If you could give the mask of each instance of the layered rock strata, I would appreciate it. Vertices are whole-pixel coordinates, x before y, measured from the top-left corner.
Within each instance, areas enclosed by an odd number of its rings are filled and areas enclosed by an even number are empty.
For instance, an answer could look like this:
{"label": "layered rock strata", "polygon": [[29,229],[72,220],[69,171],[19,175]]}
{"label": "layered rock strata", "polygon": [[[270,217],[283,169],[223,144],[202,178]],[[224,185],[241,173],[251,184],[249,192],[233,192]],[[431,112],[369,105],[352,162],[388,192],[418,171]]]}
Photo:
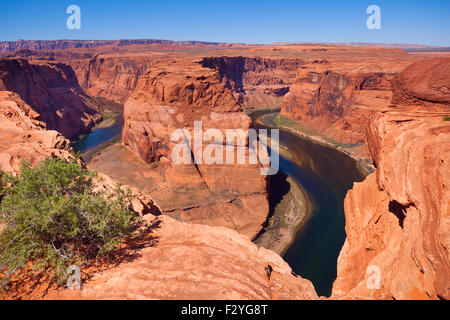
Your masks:
{"label": "layered rock strata", "polygon": [[92,57],[86,58],[69,59],[67,63],[71,65],[75,72],[80,83],[81,88],[88,94],[95,97],[100,96],[116,101],[123,104],[136,87],[138,78],[150,68],[153,58],[148,56],[134,55],[119,55],[121,56],[92,54]]}
{"label": "layered rock strata", "polygon": [[[450,124],[443,118],[450,113],[449,77],[443,76],[449,74],[450,59],[438,59],[419,62],[407,68],[395,79],[394,94],[397,105],[371,117],[366,133],[368,148],[377,170],[362,183],[357,183],[347,196],[345,202],[346,228],[347,238],[339,257],[337,279],[333,287],[333,298],[349,297],[385,299],[450,299],[450,262],[449,258],[450,236]],[[419,81],[409,81],[417,76]],[[410,105],[413,96],[414,105]]]}

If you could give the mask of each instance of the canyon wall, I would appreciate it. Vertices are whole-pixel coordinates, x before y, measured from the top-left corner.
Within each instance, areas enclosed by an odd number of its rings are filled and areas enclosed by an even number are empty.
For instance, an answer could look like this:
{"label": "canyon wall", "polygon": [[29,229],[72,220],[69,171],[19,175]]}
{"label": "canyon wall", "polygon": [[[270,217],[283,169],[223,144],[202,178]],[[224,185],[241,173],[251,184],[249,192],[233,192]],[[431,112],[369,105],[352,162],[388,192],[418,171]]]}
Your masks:
{"label": "canyon wall", "polygon": [[[295,74],[302,61],[298,59],[274,59],[255,57],[234,56],[203,57],[198,62],[204,67],[216,70],[225,87],[229,89],[240,104],[246,107],[279,107],[283,96],[288,92],[291,84],[295,79]],[[138,78],[150,69],[152,65],[156,67],[177,60],[173,60],[146,53],[148,54],[95,54],[89,59],[71,59],[67,61],[73,68],[80,82],[82,89],[91,96],[102,96],[123,103],[136,87]],[[56,59],[64,60],[65,56],[60,56]]]}
{"label": "canyon wall", "polygon": [[75,74],[70,66],[61,63],[45,62],[33,62],[23,59],[0,59],[0,91],[11,91],[17,93],[33,110],[39,114],[39,119],[46,123],[47,129],[52,130],[56,130],[69,139],[83,133],[88,133],[93,126],[101,119],[101,108],[98,103],[84,93],[79,85]]}
{"label": "canyon wall", "polygon": [[[60,50],[33,50],[23,49],[10,55],[15,58],[19,57],[30,60],[57,61],[70,65],[76,74],[81,87],[86,93],[92,96],[101,96],[122,103],[127,99],[136,86],[138,78],[154,65],[171,63],[170,54],[161,54],[158,49],[150,46],[126,47],[122,50],[108,46],[94,49]],[[232,91],[239,103],[245,107],[277,107],[281,106],[282,99],[295,79],[297,69],[302,65],[303,60],[291,58],[272,58],[253,56],[240,56],[230,51],[230,55],[206,57],[198,56],[198,63],[205,67],[217,70],[225,86]],[[198,47],[182,46],[185,50],[202,49]],[[175,60],[186,53],[179,53],[173,56]],[[190,57],[185,57],[190,61]]]}
{"label": "canyon wall", "polygon": [[[347,196],[345,202],[346,228],[347,238],[339,257],[337,279],[333,287],[333,298],[418,299],[450,299],[450,265],[449,261],[450,233],[450,124],[443,119],[450,114],[450,84],[448,76],[450,69],[450,59],[436,59],[418,62],[405,69],[394,81],[394,100],[396,105],[371,116],[366,132],[368,148],[377,170],[362,183],[356,183]],[[414,95],[414,104],[410,104]]]}
{"label": "canyon wall", "polygon": [[129,96],[136,87],[138,78],[150,68],[152,59],[151,57],[144,55],[143,56],[137,55],[101,55],[95,54],[88,59],[72,59],[68,61],[74,70],[82,88],[86,93],[92,96],[101,96],[120,103],[124,103]]}
{"label": "canyon wall", "polygon": [[270,58],[237,56],[222,56],[218,57],[206,57],[202,59],[201,65],[218,71],[220,76],[226,87],[232,90],[237,100],[246,107],[252,108],[257,107],[279,107],[283,96],[288,92],[291,85],[294,82],[297,70],[304,62],[300,59]]}
{"label": "canyon wall", "polygon": [[[281,114],[299,122],[304,132],[319,136],[335,145],[343,145],[349,147],[364,143],[364,132],[370,115],[384,109],[390,105],[392,97],[392,84],[396,75],[420,57],[415,55],[409,55],[400,50],[394,50],[372,47],[351,48],[347,47],[324,47],[321,52],[318,48],[313,57],[303,58],[304,64],[298,68],[295,80],[283,100]],[[363,157],[368,157],[366,152]]]}
{"label": "canyon wall", "polygon": [[142,54],[124,52],[120,53],[111,49],[112,52],[102,47],[101,49],[71,50],[28,50],[24,49],[7,56],[13,58],[21,58],[36,61],[51,62],[55,63],[58,62],[66,64],[72,67],[81,88],[88,95],[94,97],[102,97],[122,103],[127,99],[136,86],[138,77],[144,73],[150,68],[152,61],[156,60],[157,56],[147,52]]}
{"label": "canyon wall", "polygon": [[315,62],[318,66],[307,67],[298,71],[296,80],[283,101],[282,114],[300,122],[315,130],[319,131],[337,142],[349,144],[364,142],[364,128],[367,123],[367,117],[372,110],[388,104],[391,97],[391,82],[396,73],[379,71],[367,72],[341,71],[328,65],[327,60]]}

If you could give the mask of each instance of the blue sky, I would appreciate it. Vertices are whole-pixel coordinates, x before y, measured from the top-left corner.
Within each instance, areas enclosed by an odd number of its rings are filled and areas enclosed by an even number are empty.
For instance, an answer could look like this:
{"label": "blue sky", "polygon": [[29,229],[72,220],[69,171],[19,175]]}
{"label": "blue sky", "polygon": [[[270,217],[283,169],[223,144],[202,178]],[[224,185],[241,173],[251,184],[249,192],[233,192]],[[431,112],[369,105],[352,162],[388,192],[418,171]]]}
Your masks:
{"label": "blue sky", "polygon": [[[194,40],[220,42],[269,43],[278,42],[364,42],[409,43],[450,46],[450,0],[433,0],[423,1],[409,0],[336,1],[322,0],[318,1],[258,0],[190,1],[160,0],[97,0],[0,0],[0,41],[23,39],[27,40],[76,39],[136,39],[144,38],[178,40]],[[81,30],[67,30],[66,25],[67,17],[66,8],[73,3],[81,8]],[[381,8],[381,30],[369,30],[366,26],[367,13],[366,8],[374,3]]]}

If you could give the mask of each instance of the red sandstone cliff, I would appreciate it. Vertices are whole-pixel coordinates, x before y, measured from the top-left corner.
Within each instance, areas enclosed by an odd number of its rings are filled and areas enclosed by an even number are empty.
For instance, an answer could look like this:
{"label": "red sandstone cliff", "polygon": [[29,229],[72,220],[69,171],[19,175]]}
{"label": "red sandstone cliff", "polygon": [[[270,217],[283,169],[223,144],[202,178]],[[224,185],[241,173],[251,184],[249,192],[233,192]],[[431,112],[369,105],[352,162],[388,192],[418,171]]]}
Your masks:
{"label": "red sandstone cliff", "polygon": [[[288,91],[295,78],[296,71],[303,62],[299,59],[274,59],[255,57],[233,56],[221,56],[219,57],[207,57],[198,62],[204,67],[217,70],[220,78],[226,87],[231,90],[236,99],[242,104],[249,107],[279,106],[282,98]],[[138,78],[151,68],[152,64],[156,66],[162,64],[171,63],[169,58],[161,59],[160,55],[142,54],[94,54],[90,59],[85,59],[78,53],[79,58],[72,59],[67,52],[67,56],[61,55],[54,58],[66,61],[72,66],[84,91],[93,96],[102,96],[124,103],[136,87]]]}
{"label": "red sandstone cliff", "polygon": [[46,123],[48,129],[52,130],[56,130],[68,138],[71,138],[83,133],[88,133],[90,130],[101,118],[98,104],[83,92],[71,67],[67,65],[59,63],[32,62],[22,59],[0,59],[0,90],[12,91],[16,93],[39,114],[39,119]]}
{"label": "red sandstone cliff", "polygon": [[[134,65],[126,66],[127,61],[87,56],[73,62],[78,76],[92,94],[126,98],[137,87],[125,105],[124,143],[145,162],[160,161],[164,179],[156,184],[163,187],[158,203],[166,214],[195,224],[186,224],[162,215],[144,248],[137,249],[138,258],[97,274],[76,298],[188,298],[313,299],[317,298],[309,281],[294,276],[279,256],[253,245],[245,235],[253,236],[267,216],[266,187],[257,167],[245,166],[224,167],[188,166],[174,168],[169,157],[172,143],[168,137],[172,129],[180,127],[192,128],[192,120],[203,119],[207,127],[230,128],[248,128],[249,120],[241,111],[239,100],[246,99],[254,92],[281,97],[292,79],[291,63],[273,63],[273,59],[199,58],[164,59],[156,64],[146,58],[141,60],[151,65],[151,70],[136,81],[143,69],[136,73]],[[411,58],[388,52],[387,56],[352,61],[348,49],[306,47],[296,52],[306,63],[301,63],[283,109],[286,115],[300,115],[302,121],[343,142],[360,141],[367,121],[366,137],[371,156],[378,171],[350,190],[345,203],[347,239],[338,261],[338,277],[333,288],[333,298],[449,298],[449,187],[450,129],[442,116],[449,115],[448,82],[448,60],[435,60],[413,65],[394,78]],[[21,158],[29,158],[35,162],[48,153],[67,154],[67,140],[53,131],[43,131],[44,124],[33,121],[40,116],[14,93],[0,91],[1,129],[0,158],[5,170],[16,170]],[[368,289],[369,266],[378,266],[380,271],[380,289]],[[63,291],[51,291],[47,298],[74,298]],[[153,205],[153,199],[146,198],[135,206]],[[394,89],[392,103],[399,106],[389,108],[391,82]],[[204,226],[199,223],[228,227],[240,231]],[[276,47],[261,48],[256,51],[278,52]],[[54,68],[57,64],[41,64]],[[92,68],[84,63],[93,61]],[[331,59],[324,59],[328,51]],[[308,58],[312,53],[319,58]]]}
{"label": "red sandstone cliff", "polygon": [[153,244],[142,250],[137,259],[97,275],[83,289],[79,298],[87,299],[126,299],[130,298],[151,299],[198,299],[202,300],[231,299],[269,300],[274,299],[299,299],[306,300],[319,299],[309,281],[293,275],[291,269],[283,259],[272,251],[261,248],[250,242],[248,238],[231,229],[181,223],[171,218],[162,216],[157,223],[158,227],[151,235],[155,240]]}
{"label": "red sandstone cliff", "polygon": [[[366,133],[366,137],[370,154],[378,170],[361,183],[357,183],[347,196],[345,202],[346,226],[347,238],[339,257],[337,279],[333,287],[333,298],[357,297],[383,299],[450,299],[450,264],[449,260],[450,236],[450,124],[442,119],[450,114],[449,75],[450,59],[425,60],[414,64],[401,73],[395,81],[394,94],[397,105],[371,117]],[[367,284],[379,275],[379,287]],[[413,93],[415,105],[409,105]],[[419,105],[418,99],[428,101]]]}
{"label": "red sandstone cliff", "polygon": [[407,68],[394,80],[392,104],[410,104],[430,106],[435,106],[440,104],[445,105],[449,105],[450,97],[449,79],[450,61],[448,58],[438,58],[430,60],[422,61],[412,64]]}
{"label": "red sandstone cliff", "polygon": [[364,130],[367,120],[367,115],[372,110],[388,104],[391,94],[391,81],[395,74],[390,72],[375,71],[371,72],[364,71],[360,72],[347,70],[343,72],[329,66],[325,67],[312,67],[299,70],[296,81],[291,87],[283,102],[282,114],[301,122],[338,142],[349,144],[362,142],[364,138]]}

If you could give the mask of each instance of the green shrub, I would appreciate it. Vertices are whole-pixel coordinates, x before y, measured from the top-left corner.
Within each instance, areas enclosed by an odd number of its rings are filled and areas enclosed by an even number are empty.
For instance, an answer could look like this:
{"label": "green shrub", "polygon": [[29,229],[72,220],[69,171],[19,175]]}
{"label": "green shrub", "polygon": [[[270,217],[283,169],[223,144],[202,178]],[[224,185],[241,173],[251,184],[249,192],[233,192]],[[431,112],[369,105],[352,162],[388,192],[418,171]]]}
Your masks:
{"label": "green shrub", "polygon": [[28,163],[23,162],[19,177],[4,175],[2,180],[6,186],[2,191],[2,200],[0,209],[0,222],[4,227],[0,237],[0,267],[2,264],[3,284],[7,283],[18,272],[28,271],[31,264],[34,272],[51,272],[53,280],[62,282],[68,278],[67,267],[76,264],[80,267],[93,259],[104,257],[113,252],[124,239],[132,234],[131,225],[133,214],[129,209],[130,201],[130,192],[117,187],[112,195],[107,195],[103,192],[94,192],[93,180],[96,174],[80,167],[75,160],[68,163],[62,160],[48,158],[34,168]]}
{"label": "green shrub", "polygon": [[443,119],[443,121],[450,121],[450,116],[444,116]]}

